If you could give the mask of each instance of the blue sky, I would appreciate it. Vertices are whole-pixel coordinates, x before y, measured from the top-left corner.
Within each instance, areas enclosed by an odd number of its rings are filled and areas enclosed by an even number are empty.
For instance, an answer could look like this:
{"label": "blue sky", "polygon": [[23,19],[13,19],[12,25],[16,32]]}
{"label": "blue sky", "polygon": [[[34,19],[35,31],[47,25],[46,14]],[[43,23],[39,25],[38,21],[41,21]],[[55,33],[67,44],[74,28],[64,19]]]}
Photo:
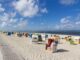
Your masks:
{"label": "blue sky", "polygon": [[37,30],[41,31],[39,30],[48,30],[46,31],[51,30],[80,30],[80,1],[78,0],[0,0],[0,30],[3,31],[22,31],[30,30],[32,31]]}

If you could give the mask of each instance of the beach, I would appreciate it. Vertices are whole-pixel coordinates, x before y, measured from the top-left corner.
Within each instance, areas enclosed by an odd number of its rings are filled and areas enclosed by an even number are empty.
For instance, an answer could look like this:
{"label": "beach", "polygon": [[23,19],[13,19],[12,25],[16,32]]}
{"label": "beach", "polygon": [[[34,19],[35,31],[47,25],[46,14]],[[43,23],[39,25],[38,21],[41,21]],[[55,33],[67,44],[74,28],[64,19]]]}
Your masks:
{"label": "beach", "polygon": [[3,60],[3,56],[1,51],[1,47],[0,49],[0,60]]}
{"label": "beach", "polygon": [[[14,50],[14,52],[15,52],[21,57],[25,60],[80,60],[80,52],[79,54],[80,50],[80,44],[74,45],[69,44],[71,43],[64,41],[66,40],[60,40],[60,42],[57,47],[57,51],[58,52],[54,53],[53,52],[49,50],[45,50],[45,42],[41,44],[35,43],[31,41],[32,39],[33,38],[22,36],[23,37],[14,36],[16,35],[7,36],[6,34],[0,33],[0,38],[4,41],[5,41],[6,44],[10,46],[10,48]],[[65,35],[61,35],[62,37]]]}

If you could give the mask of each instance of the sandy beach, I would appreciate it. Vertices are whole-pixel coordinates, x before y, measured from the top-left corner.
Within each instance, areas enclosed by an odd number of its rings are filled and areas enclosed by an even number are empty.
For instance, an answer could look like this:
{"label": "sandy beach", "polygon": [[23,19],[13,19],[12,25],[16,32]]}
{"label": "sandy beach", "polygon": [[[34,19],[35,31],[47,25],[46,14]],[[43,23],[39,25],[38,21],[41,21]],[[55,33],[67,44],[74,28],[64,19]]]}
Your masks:
{"label": "sandy beach", "polygon": [[1,47],[0,49],[0,60],[3,60],[3,56],[1,51]]}
{"label": "sandy beach", "polygon": [[80,50],[80,44],[76,45],[74,45],[68,44],[70,43],[62,40],[60,42],[62,43],[58,44],[58,45],[57,49],[59,51],[55,53],[51,53],[53,52],[49,50],[45,50],[45,43],[41,44],[33,43],[31,41],[32,38],[23,36],[24,37],[18,37],[14,35],[8,36],[6,34],[2,34],[1,32],[0,37],[3,41],[5,41],[6,44],[7,42],[8,46],[9,44],[11,48],[25,60],[80,60],[80,52],[79,54]]}

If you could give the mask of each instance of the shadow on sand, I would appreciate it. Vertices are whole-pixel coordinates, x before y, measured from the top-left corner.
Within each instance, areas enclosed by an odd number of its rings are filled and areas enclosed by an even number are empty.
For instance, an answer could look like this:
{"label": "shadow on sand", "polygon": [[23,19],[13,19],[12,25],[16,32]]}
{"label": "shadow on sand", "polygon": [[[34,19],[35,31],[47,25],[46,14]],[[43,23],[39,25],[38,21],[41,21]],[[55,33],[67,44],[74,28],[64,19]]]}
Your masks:
{"label": "shadow on sand", "polygon": [[62,49],[58,49],[57,52],[69,52],[69,50]]}

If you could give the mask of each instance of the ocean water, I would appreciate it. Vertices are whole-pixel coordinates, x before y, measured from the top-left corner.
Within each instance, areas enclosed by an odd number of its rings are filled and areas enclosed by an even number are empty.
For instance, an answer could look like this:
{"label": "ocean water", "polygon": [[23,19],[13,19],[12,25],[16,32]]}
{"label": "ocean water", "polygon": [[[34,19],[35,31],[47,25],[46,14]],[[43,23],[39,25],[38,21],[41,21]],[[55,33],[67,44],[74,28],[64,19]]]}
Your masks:
{"label": "ocean water", "polygon": [[52,34],[60,34],[69,35],[73,35],[80,36],[80,31],[36,31],[34,32],[29,32],[30,34],[33,33],[46,33],[49,34],[47,33]]}

